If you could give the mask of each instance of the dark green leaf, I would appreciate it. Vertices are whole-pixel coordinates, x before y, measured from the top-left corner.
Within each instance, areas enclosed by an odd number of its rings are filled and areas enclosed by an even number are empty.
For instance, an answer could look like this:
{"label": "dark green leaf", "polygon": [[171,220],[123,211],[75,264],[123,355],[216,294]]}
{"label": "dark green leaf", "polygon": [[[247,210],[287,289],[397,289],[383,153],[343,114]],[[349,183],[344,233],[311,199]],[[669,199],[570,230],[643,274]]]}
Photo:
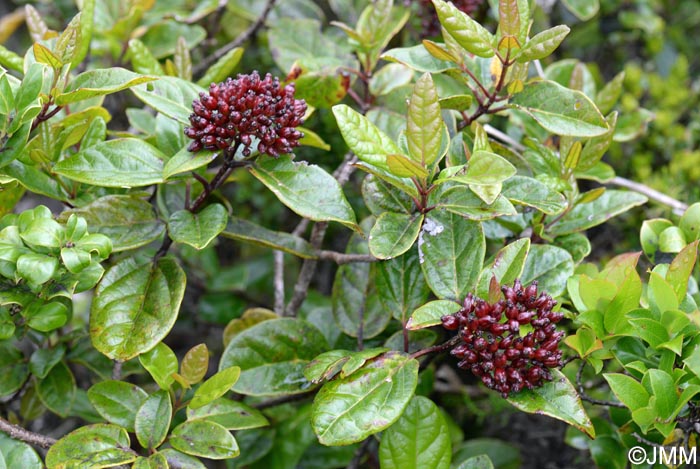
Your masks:
{"label": "dark green leaf", "polygon": [[155,263],[149,259],[142,263],[128,257],[108,270],[96,290],[90,320],[90,333],[94,346],[104,354],[113,359],[127,360],[151,349],[165,337],[175,322],[184,293],[185,285],[185,274],[173,259],[161,258]]}
{"label": "dark green leaf", "polygon": [[64,362],[60,362],[52,368],[45,378],[40,381],[37,387],[38,394],[42,402],[48,409],[62,417],[66,417],[71,410],[76,392],[76,386],[75,379],[71,371]]}
{"label": "dark green leaf", "polygon": [[317,256],[315,250],[307,241],[300,237],[287,233],[274,231],[270,230],[244,219],[231,216],[221,236],[248,243],[279,250],[304,258],[314,258]]}
{"label": "dark green leaf", "polygon": [[225,207],[220,204],[216,203],[207,206],[202,210],[194,214],[188,210],[180,210],[172,213],[168,221],[168,232],[173,241],[183,243],[198,249],[203,249],[220,233],[225,229],[228,219],[228,213]]}
{"label": "dark green leaf", "polygon": [[416,308],[425,303],[429,293],[429,289],[420,268],[417,249],[411,249],[403,255],[391,260],[380,263],[375,271],[375,279],[377,291],[381,293],[379,297],[384,309],[392,312],[393,317],[400,321],[405,322],[409,316]]}
{"label": "dark green leaf", "polygon": [[241,376],[232,389],[237,392],[248,395],[285,395],[302,393],[310,389],[311,383],[303,376],[303,370],[309,361],[329,348],[325,338],[314,326],[300,319],[283,318],[261,322],[233,337],[222,355],[219,368],[224,369],[235,365],[241,368]]}
{"label": "dark green leaf", "polygon": [[382,469],[449,469],[452,450],[448,427],[439,409],[430,399],[420,396],[415,396],[409,403],[402,415],[395,423],[383,433],[379,449],[379,458]]}
{"label": "dark green leaf", "polygon": [[353,229],[360,229],[357,225],[354,212],[344,196],[342,189],[336,180],[323,169],[315,165],[310,165],[305,162],[295,164],[288,155],[277,158],[264,158],[258,161],[255,167],[251,169],[251,173],[270,189],[280,200],[292,210],[303,217],[318,221],[337,221]]}
{"label": "dark green leaf", "polygon": [[325,384],[315,397],[312,412],[312,426],[321,443],[327,445],[344,445],[361,441],[371,435],[387,428],[400,417],[414,393],[417,382],[418,362],[406,355],[396,352],[389,352],[384,355],[374,359],[362,368],[348,377],[331,381]]}
{"label": "dark green leaf", "polygon": [[442,299],[461,300],[468,291],[472,291],[476,286],[485,255],[485,240],[482,228],[480,223],[467,220],[455,214],[436,211],[432,211],[426,218],[419,236],[418,245],[420,261],[427,283],[435,294]]}
{"label": "dark green leaf", "polygon": [[530,283],[534,280],[538,280],[538,288],[542,291],[548,292],[551,296],[555,297],[561,294],[566,287],[566,280],[574,274],[574,266],[573,261],[569,252],[561,248],[550,245],[535,244],[531,246],[522,272],[521,279],[522,283],[526,285]]}
{"label": "dark green leaf", "polygon": [[91,403],[100,415],[109,422],[123,427],[130,431],[134,432],[134,423],[136,416],[136,412],[141,406],[149,395],[139,387],[135,385],[121,381],[108,380],[93,385],[88,391],[88,397]]}
{"label": "dark green leaf", "polygon": [[29,363],[29,369],[32,374],[41,379],[45,378],[54,366],[61,361],[65,354],[65,346],[58,346],[56,347],[39,349],[32,353]]}
{"label": "dark green leaf", "polygon": [[0,434],[0,467],[9,469],[13,468],[30,469],[41,469],[44,467],[41,459],[34,449],[27,444],[11,438],[4,434]]}
{"label": "dark green leaf", "polygon": [[111,467],[132,462],[137,458],[137,454],[130,449],[130,441],[126,430],[116,425],[104,424],[96,424],[81,427],[65,436],[50,448],[46,457],[46,464],[49,469],[58,469],[70,467],[85,467],[96,468]]}
{"label": "dark green leaf", "polygon": [[169,393],[164,390],[160,390],[145,399],[136,412],[134,426],[137,439],[142,446],[150,450],[154,449],[161,445],[167,435],[169,428],[173,411],[171,399]]}
{"label": "dark green leaf", "polygon": [[589,203],[575,206],[572,210],[553,225],[549,231],[553,235],[560,235],[584,230],[596,226],[617,215],[627,211],[631,208],[647,202],[647,198],[639,193],[614,190],[607,190],[599,198]]}
{"label": "dark green leaf", "polygon": [[222,426],[216,423],[205,420],[193,420],[181,424],[174,429],[171,434],[169,440],[172,447],[187,454],[212,459],[227,459],[236,457],[240,452],[236,441],[231,433]]}

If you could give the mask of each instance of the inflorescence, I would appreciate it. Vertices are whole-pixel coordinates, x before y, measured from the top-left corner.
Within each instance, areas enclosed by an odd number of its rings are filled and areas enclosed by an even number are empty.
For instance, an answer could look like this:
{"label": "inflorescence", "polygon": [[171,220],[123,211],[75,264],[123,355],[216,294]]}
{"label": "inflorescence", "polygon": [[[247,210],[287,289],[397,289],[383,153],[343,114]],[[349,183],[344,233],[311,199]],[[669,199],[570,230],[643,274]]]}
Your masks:
{"label": "inflorescence", "polygon": [[243,155],[249,157],[254,138],[258,139],[257,149],[260,154],[267,154],[274,157],[292,152],[293,147],[297,147],[304,134],[295,128],[302,124],[307,107],[305,101],[294,98],[295,90],[294,83],[281,87],[278,79],[268,74],[262,79],[256,70],[248,75],[240,74],[234,79],[230,78],[219,84],[211,83],[208,94],[200,93],[200,99],[193,101],[193,112],[189,118],[191,126],[185,128],[185,135],[193,140],[187,148],[194,153],[203,149],[218,150],[241,146]]}
{"label": "inflorescence", "polygon": [[552,379],[549,369],[561,366],[562,353],[557,347],[565,333],[557,330],[556,325],[564,316],[551,310],[557,303],[546,293],[537,294],[537,281],[524,288],[518,279],[512,287],[502,286],[504,298],[493,305],[468,293],[463,303],[463,308],[455,314],[442,316],[442,326],[449,330],[457,330],[461,341],[451,350],[451,354],[460,359],[458,367],[468,370],[481,379],[486,386],[500,392],[504,398],[523,389],[533,389]]}

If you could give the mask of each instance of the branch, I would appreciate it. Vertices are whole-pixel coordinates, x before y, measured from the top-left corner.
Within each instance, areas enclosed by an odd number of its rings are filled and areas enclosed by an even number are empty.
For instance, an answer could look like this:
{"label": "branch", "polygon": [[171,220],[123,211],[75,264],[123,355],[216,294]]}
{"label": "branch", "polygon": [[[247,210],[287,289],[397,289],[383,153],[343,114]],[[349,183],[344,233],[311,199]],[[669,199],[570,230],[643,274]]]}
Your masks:
{"label": "branch", "polygon": [[27,443],[46,449],[49,448],[58,441],[50,437],[29,431],[17,425],[12,424],[4,418],[0,417],[0,430],[12,438]]}
{"label": "branch", "polygon": [[599,400],[591,397],[587,395],[581,382],[583,369],[585,368],[586,363],[584,360],[581,364],[577,373],[576,380],[577,387],[580,399],[584,401],[588,402],[592,404],[620,408],[627,408],[624,404],[616,402]]}
{"label": "branch", "polygon": [[289,395],[278,398],[265,401],[253,405],[251,406],[259,410],[260,410],[269,408],[284,404],[298,401],[303,400],[316,394],[317,390],[311,391],[299,394]]}
{"label": "branch", "polygon": [[655,201],[668,206],[672,209],[674,214],[678,215],[682,215],[689,206],[685,203],[680,201],[647,186],[621,177],[616,176],[608,183],[618,186],[623,187],[642,194]]}
{"label": "branch", "polygon": [[274,258],[274,309],[275,313],[281,316],[284,314],[285,303],[284,280],[284,252],[277,250],[273,252]]}
{"label": "branch", "polygon": [[268,0],[261,14],[254,23],[253,23],[233,41],[220,48],[206,58],[195,67],[193,71],[193,75],[199,75],[210,67],[214,63],[229,52],[249,40],[260,28],[264,23],[275,4],[277,0]]}
{"label": "branch", "polygon": [[375,262],[379,260],[370,254],[361,254],[343,253],[326,250],[321,250],[318,254],[318,260],[330,260],[340,265],[350,263],[368,263]]}
{"label": "branch", "polygon": [[426,348],[415,352],[411,354],[411,358],[418,358],[424,355],[432,353],[441,352],[450,348],[457,344],[461,341],[461,337],[458,334],[447,341],[441,344]]}

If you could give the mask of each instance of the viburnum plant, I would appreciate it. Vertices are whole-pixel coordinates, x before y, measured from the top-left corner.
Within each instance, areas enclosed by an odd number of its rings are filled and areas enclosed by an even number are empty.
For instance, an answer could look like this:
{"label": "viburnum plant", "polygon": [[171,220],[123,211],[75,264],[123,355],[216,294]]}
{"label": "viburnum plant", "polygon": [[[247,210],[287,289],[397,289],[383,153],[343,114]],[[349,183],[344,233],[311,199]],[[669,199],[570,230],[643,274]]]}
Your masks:
{"label": "viburnum plant", "polygon": [[[491,468],[494,451],[475,451],[484,440],[466,440],[458,416],[479,406],[508,403],[521,412],[548,416],[568,424],[567,440],[601,467],[625,467],[628,447],[696,443],[700,370],[696,269],[700,208],[692,204],[678,222],[652,218],[641,227],[641,245],[651,268],[645,285],[636,269],[640,253],[620,254],[600,267],[584,262],[592,250],[586,231],[653,198],[668,200],[640,184],[618,178],[603,158],[616,136],[620,80],[598,86],[583,62],[552,57],[570,30],[537,19],[541,6],[526,0],[451,2],[323,2],[333,21],[313,2],[203,2],[83,1],[66,27],[30,4],[0,20],[10,32],[25,23],[32,43],[23,55],[0,46],[0,423],[0,467],[67,467],[204,468],[204,460],[225,460],[226,467],[281,468],[298,467]],[[447,372],[460,385],[446,393],[438,381]],[[580,19],[591,2],[566,3]],[[636,191],[607,189],[612,180]]]}

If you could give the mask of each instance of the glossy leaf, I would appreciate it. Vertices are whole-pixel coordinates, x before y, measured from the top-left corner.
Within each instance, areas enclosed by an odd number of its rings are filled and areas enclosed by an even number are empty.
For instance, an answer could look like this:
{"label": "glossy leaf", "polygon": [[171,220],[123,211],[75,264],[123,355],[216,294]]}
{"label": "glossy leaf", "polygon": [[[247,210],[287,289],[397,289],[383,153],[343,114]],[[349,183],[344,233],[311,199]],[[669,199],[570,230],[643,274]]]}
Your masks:
{"label": "glossy leaf", "polygon": [[150,203],[138,197],[126,195],[107,195],[79,208],[69,209],[60,214],[58,220],[65,222],[72,213],[85,219],[91,232],[103,234],[111,240],[113,245],[113,253],[137,248],[152,242],[162,234],[165,225],[157,219]]}
{"label": "glossy leaf", "polygon": [[207,206],[197,213],[193,213],[188,210],[180,210],[173,213],[168,220],[168,231],[173,241],[183,243],[198,249],[203,249],[219,234],[225,229],[228,219],[228,213],[225,207],[220,204],[216,203]]}
{"label": "glossy leaf", "polygon": [[293,162],[289,156],[282,156],[276,159],[266,158],[258,161],[250,172],[270,189],[283,203],[293,211],[303,217],[318,221],[336,221],[354,229],[358,229],[354,213],[350,205],[347,201],[339,184],[332,176],[318,166]]}
{"label": "glossy leaf", "polygon": [[228,77],[233,75],[233,71],[241,60],[244,49],[239,47],[229,51],[214,63],[196,83],[200,86],[206,87],[213,83],[219,83],[224,81]]}
{"label": "glossy leaf", "polygon": [[195,420],[202,419],[216,423],[229,430],[239,430],[255,428],[269,425],[269,421],[260,411],[242,402],[221,398],[219,398],[213,401],[195,409],[190,405],[187,409],[187,416],[188,420]]}
{"label": "glossy leaf", "polygon": [[417,214],[411,215],[400,213],[385,212],[378,218],[369,235],[369,247],[371,254],[380,259],[390,259],[402,255],[411,248],[417,238],[423,222],[423,214]]}
{"label": "glossy leaf", "polygon": [[96,424],[81,427],[65,436],[50,448],[46,457],[46,464],[49,469],[88,466],[96,469],[130,463],[136,459],[138,455],[130,449],[130,441],[126,430],[118,426],[109,424]]}
{"label": "glossy leaf", "polygon": [[88,397],[91,403],[99,413],[109,422],[123,427],[130,431],[134,431],[134,422],[136,415],[136,410],[141,406],[148,396],[146,392],[138,386],[126,382],[109,380],[98,383],[92,386],[88,391]]}
{"label": "glossy leaf", "polygon": [[556,215],[566,208],[567,204],[565,197],[561,194],[551,189],[550,187],[534,178],[516,175],[503,182],[502,195],[515,203],[535,208],[549,215]]}
{"label": "glossy leaf", "polygon": [[219,370],[238,365],[241,369],[241,376],[232,389],[237,392],[248,395],[286,395],[302,393],[310,389],[311,383],[307,381],[303,374],[305,365],[318,355],[329,348],[325,338],[314,326],[300,319],[282,318],[262,322],[234,336],[226,348],[221,358]]}
{"label": "glossy leaf", "polygon": [[204,378],[208,370],[210,357],[208,347],[203,343],[191,347],[186,353],[182,360],[180,367],[180,376],[185,380],[188,385],[197,384]]}
{"label": "glossy leaf", "polygon": [[436,300],[427,303],[415,310],[406,324],[406,328],[410,330],[416,330],[441,324],[441,318],[446,315],[454,314],[462,308],[461,304],[451,300]]}
{"label": "glossy leaf", "polygon": [[647,406],[649,399],[649,394],[641,383],[633,378],[627,375],[616,373],[606,373],[602,375],[608,383],[611,389],[620,401],[632,411]]}
{"label": "glossy leaf", "polygon": [[429,289],[420,268],[417,249],[411,249],[404,254],[389,261],[381,262],[375,272],[375,280],[377,291],[382,292],[379,299],[385,310],[390,311],[395,319],[405,322],[410,314],[418,307],[426,302],[429,293]]}
{"label": "glossy leaf", "polygon": [[530,240],[527,238],[521,238],[505,246],[496,253],[492,261],[489,265],[485,267],[480,276],[478,287],[476,291],[476,296],[483,298],[488,298],[491,279],[495,277],[496,281],[501,285],[509,285],[513,283],[515,279],[520,278],[524,268],[525,261],[528,255],[530,247]]}
{"label": "glossy leaf", "polygon": [[106,272],[95,293],[90,320],[90,333],[94,346],[102,353],[113,359],[127,360],[151,349],[165,337],[175,322],[184,293],[185,285],[185,274],[173,259],[163,258],[154,263],[149,259],[142,263],[127,257]]}
{"label": "glossy leaf", "polygon": [[61,161],[54,166],[54,172],[80,182],[105,187],[137,187],[161,183],[163,179],[163,161],[166,157],[158,149],[141,140],[134,138],[121,138],[98,143]]}
{"label": "glossy leaf", "polygon": [[212,459],[227,459],[236,457],[240,452],[236,441],[231,433],[219,424],[210,421],[202,420],[186,421],[172,430],[169,441],[173,448],[187,454]]}
{"label": "glossy leaf", "polygon": [[538,280],[538,290],[545,291],[553,297],[560,295],[566,287],[566,280],[574,274],[574,264],[570,254],[564,249],[551,245],[546,245],[536,244],[531,246],[521,276],[521,280],[524,285],[530,284],[534,280]]}
{"label": "glossy leaf", "polygon": [[417,382],[418,362],[406,355],[396,352],[389,352],[373,360],[356,372],[345,378],[327,382],[316,395],[312,410],[312,427],[320,442],[325,445],[344,445],[361,441],[371,435],[387,428],[400,417],[413,395]]}
{"label": "glossy leaf", "polygon": [[139,407],[135,415],[135,425],[134,425],[136,436],[141,446],[150,450],[154,449],[160,446],[167,436],[173,411],[171,399],[167,391],[163,390],[159,390],[146,398]]}
{"label": "glossy leaf", "polygon": [[481,57],[488,58],[493,56],[495,52],[492,43],[492,35],[482,26],[468,15],[460,10],[450,2],[446,2],[442,0],[433,0],[434,5],[439,19],[442,26],[454,39],[461,46],[469,52]]}
{"label": "glossy leaf", "polygon": [[11,438],[4,434],[0,434],[0,467],[7,468],[38,469],[42,469],[44,466],[40,457],[32,447],[25,443]]}
{"label": "glossy leaf", "polygon": [[435,73],[444,71],[455,67],[454,63],[436,58],[428,52],[422,44],[410,47],[396,48],[386,51],[381,57],[382,59],[404,65],[418,72],[431,72]]}
{"label": "glossy leaf", "polygon": [[161,389],[167,390],[174,381],[172,374],[178,372],[178,361],[176,355],[166,344],[160,342],[154,347],[148,351],[139,355],[139,360],[142,365],[151,375]]}
{"label": "glossy leaf", "polygon": [[553,381],[545,382],[541,387],[530,390],[525,390],[510,396],[508,400],[512,405],[521,410],[527,412],[547,415],[565,422],[588,434],[591,438],[595,438],[595,430],[591,421],[586,413],[578,394],[574,387],[564,374],[556,369],[552,369]]}
{"label": "glossy leaf", "polygon": [[71,371],[63,361],[54,366],[46,377],[39,381],[37,388],[38,395],[44,405],[53,412],[62,417],[66,417],[70,413],[76,393],[76,384],[75,379]]}
{"label": "glossy leaf", "polygon": [[674,259],[670,265],[666,277],[667,282],[672,286],[676,294],[678,301],[681,302],[685,297],[688,285],[688,281],[691,275],[697,259],[698,241],[694,241],[686,246]]}
{"label": "glossy leaf", "polygon": [[229,391],[239,378],[241,372],[241,368],[233,366],[222,370],[212,376],[201,384],[197,389],[192,399],[188,405],[189,409],[196,409],[208,404],[224,395]]}
{"label": "glossy leaf", "polygon": [[333,107],[333,113],[337,121],[338,126],[345,141],[352,151],[357,155],[360,160],[383,169],[387,169],[386,159],[388,155],[402,153],[395,143],[364,116],[345,105],[337,105]]}
{"label": "glossy leaf", "polygon": [[570,31],[570,28],[564,25],[558,25],[537,34],[527,41],[517,57],[517,61],[522,63],[545,58],[552,54],[559,46]]}
{"label": "glossy leaf", "polygon": [[480,223],[467,220],[455,214],[432,211],[426,218],[418,239],[419,258],[427,283],[438,298],[445,299],[461,300],[467,292],[475,288],[481,271],[485,253],[485,241],[483,231]]}
{"label": "glossy leaf", "polygon": [[175,119],[182,124],[189,125],[189,116],[192,112],[191,105],[192,101],[199,98],[198,93],[206,91],[203,88],[185,80],[174,77],[160,77],[158,80],[147,85],[141,85],[131,88],[131,91],[143,102],[157,111],[171,118]]}
{"label": "glossy leaf", "polygon": [[617,215],[627,211],[633,207],[647,203],[647,198],[639,193],[614,190],[607,190],[599,198],[587,204],[579,205],[575,207],[550,228],[549,232],[554,235],[560,235],[584,230],[596,226]]}
{"label": "glossy leaf", "polygon": [[408,108],[406,136],[409,154],[413,160],[419,162],[424,167],[433,163],[439,155],[441,143],[443,125],[437,89],[429,73],[425,73],[415,84],[413,92]]}
{"label": "glossy leaf", "polygon": [[448,427],[442,414],[439,409],[430,399],[420,396],[415,396],[409,403],[402,415],[395,423],[383,433],[379,449],[379,458],[381,467],[389,469],[449,469],[452,450]]}
{"label": "glossy leaf", "polygon": [[551,133],[564,136],[593,137],[605,134],[610,129],[607,122],[593,103],[586,95],[579,91],[566,88],[553,81],[542,80],[528,84],[523,91],[517,94],[510,100],[510,104],[532,116],[539,124]]}
{"label": "glossy leaf", "polygon": [[113,67],[115,68],[90,70],[82,73],[73,79],[69,84],[64,93],[58,95],[55,99],[55,104],[61,106],[94,97],[101,96],[117,92],[137,85],[155,80],[156,77],[141,75],[119,67]]}

